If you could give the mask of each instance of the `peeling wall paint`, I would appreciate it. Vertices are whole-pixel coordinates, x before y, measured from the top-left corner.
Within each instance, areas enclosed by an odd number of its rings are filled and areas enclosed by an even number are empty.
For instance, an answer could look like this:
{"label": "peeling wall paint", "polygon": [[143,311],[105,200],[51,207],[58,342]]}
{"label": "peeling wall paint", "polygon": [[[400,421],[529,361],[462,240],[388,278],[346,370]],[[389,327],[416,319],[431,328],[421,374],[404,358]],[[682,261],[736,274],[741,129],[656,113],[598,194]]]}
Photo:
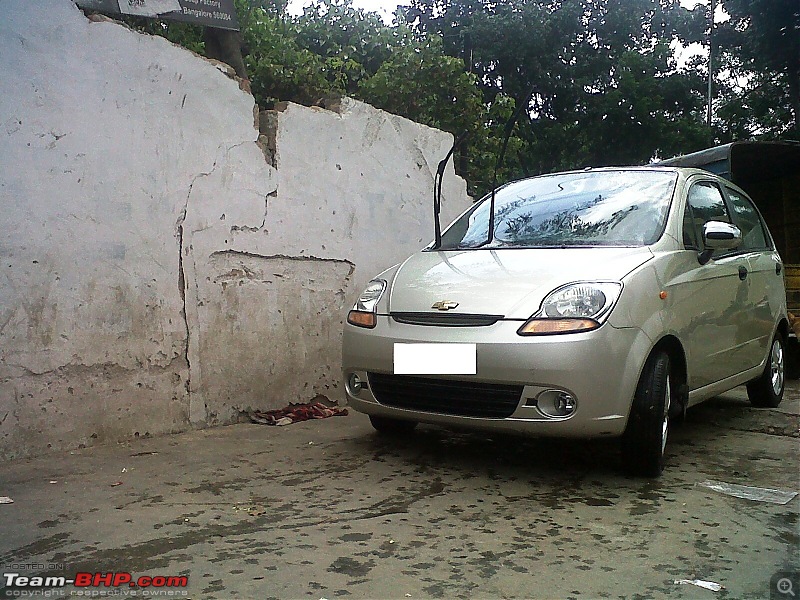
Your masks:
{"label": "peeling wall paint", "polygon": [[213,253],[209,264],[207,285],[201,287],[198,305],[200,318],[199,348],[209,423],[226,422],[238,413],[252,408],[286,406],[289,402],[307,401],[319,394],[337,398],[332,391],[338,383],[341,352],[341,334],[343,315],[352,292],[352,277],[355,267],[347,260],[281,256],[263,256],[231,251]]}
{"label": "peeling wall paint", "polygon": [[[183,260],[194,272],[195,287],[187,292],[190,334],[192,421],[226,423],[248,408],[278,408],[290,402],[305,402],[321,394],[337,402],[344,397],[340,385],[341,329],[347,311],[369,278],[407,257],[432,239],[432,202],[433,174],[452,143],[453,137],[346,97],[327,108],[288,104],[261,115],[260,147],[272,148],[269,157],[276,168],[277,188],[259,203],[220,203],[217,190],[224,187],[236,199],[246,182],[221,181],[215,174],[196,182],[185,220],[191,234],[191,247]],[[465,182],[454,174],[451,164],[444,182],[444,224],[469,206]],[[233,286],[223,273],[241,273]],[[251,152],[258,152],[253,144],[245,146]]]}
{"label": "peeling wall paint", "polygon": [[[229,78],[230,70],[158,38],[139,34],[106,19],[89,20],[68,0],[32,3],[21,0],[3,0],[0,27],[0,123],[0,285],[0,457],[23,456],[53,449],[230,422],[247,408],[273,408],[325,394],[338,401],[341,321],[365,281],[428,242],[431,236],[431,188],[436,165],[451,145],[453,137],[346,98],[324,109],[287,105],[254,119],[254,98]],[[465,184],[449,167],[445,180],[444,222],[468,206]]]}
{"label": "peeling wall paint", "polygon": [[[290,103],[271,116],[275,129],[276,163],[280,182],[280,196],[271,204],[265,237],[250,242],[269,252],[330,258],[348,258],[356,264],[355,284],[359,289],[374,275],[405,258],[433,239],[432,201],[433,179],[439,162],[448,152],[453,142],[452,136],[348,98],[343,98],[322,108],[306,108]],[[470,205],[465,181],[455,175],[451,161],[445,174],[443,189],[442,224],[447,224]],[[297,236],[298,219],[306,235]]]}

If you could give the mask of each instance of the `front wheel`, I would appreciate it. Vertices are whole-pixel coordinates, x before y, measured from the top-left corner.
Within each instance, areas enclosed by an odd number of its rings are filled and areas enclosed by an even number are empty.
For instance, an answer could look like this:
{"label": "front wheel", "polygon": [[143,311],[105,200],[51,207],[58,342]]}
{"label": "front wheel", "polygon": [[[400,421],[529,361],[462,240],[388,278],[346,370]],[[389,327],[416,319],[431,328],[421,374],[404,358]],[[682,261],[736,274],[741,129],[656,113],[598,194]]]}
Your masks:
{"label": "front wheel", "polygon": [[763,372],[757,379],[747,384],[748,398],[753,406],[775,408],[781,403],[783,395],[785,378],[785,345],[781,333],[776,333],[772,343],[769,356]]}
{"label": "front wheel", "polygon": [[663,471],[664,455],[669,426],[669,413],[673,390],[669,356],[664,352],[658,352],[651,355],[646,362],[635,392],[626,429],[622,437],[622,457],[626,471],[635,476],[656,477]]}

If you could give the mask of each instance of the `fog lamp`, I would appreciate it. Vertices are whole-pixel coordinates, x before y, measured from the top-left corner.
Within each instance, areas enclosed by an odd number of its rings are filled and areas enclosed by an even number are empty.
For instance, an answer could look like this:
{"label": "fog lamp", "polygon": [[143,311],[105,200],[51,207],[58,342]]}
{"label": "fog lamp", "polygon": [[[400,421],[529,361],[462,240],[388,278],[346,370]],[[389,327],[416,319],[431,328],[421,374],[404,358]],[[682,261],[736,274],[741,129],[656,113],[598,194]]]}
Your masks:
{"label": "fog lamp", "polygon": [[575,398],[569,393],[559,390],[548,390],[541,393],[537,398],[537,408],[543,415],[553,418],[562,418],[571,416],[577,410],[577,403]]}
{"label": "fog lamp", "polygon": [[347,384],[351,394],[354,395],[358,395],[363,387],[363,383],[359,376],[355,373],[350,373]]}

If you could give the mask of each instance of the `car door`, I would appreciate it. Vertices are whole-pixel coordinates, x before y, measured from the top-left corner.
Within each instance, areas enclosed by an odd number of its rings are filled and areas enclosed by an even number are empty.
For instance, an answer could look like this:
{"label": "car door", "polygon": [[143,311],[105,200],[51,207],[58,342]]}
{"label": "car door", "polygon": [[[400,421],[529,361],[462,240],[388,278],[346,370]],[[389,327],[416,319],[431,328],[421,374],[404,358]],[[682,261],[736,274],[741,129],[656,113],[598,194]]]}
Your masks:
{"label": "car door", "polygon": [[690,389],[696,389],[724,379],[744,370],[748,361],[746,347],[750,341],[747,336],[747,315],[749,263],[747,257],[737,250],[718,250],[706,264],[700,265],[696,254],[701,251],[703,225],[710,221],[732,222],[722,190],[716,181],[702,178],[694,181],[688,191],[683,222],[683,235],[685,248],[692,251],[686,253],[685,270],[676,289],[681,306],[682,320],[682,338],[687,356],[689,383]]}
{"label": "car door", "polygon": [[775,327],[775,315],[780,311],[782,296],[779,283],[782,276],[782,266],[764,222],[751,200],[744,194],[726,185],[724,189],[728,199],[733,222],[742,231],[742,241],[739,251],[748,262],[747,291],[748,289],[747,310],[748,317],[743,325],[742,339],[747,339],[747,346],[743,348],[742,362],[747,369],[758,366],[766,355]]}

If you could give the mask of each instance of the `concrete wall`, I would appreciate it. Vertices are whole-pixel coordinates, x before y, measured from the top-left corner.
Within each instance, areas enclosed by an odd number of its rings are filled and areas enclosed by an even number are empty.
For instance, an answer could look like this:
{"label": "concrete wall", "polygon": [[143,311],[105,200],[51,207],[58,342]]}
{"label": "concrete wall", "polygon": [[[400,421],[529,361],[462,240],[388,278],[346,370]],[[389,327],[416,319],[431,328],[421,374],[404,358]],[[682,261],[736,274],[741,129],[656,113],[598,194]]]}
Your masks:
{"label": "concrete wall", "polygon": [[[90,21],[68,0],[0,0],[0,269],[0,458],[233,421],[247,408],[274,408],[323,394],[337,400],[341,322],[355,296],[371,276],[408,255],[431,239],[431,188],[436,164],[449,148],[451,136],[345,98],[330,110],[289,105],[261,117],[260,135],[253,98],[215,64],[158,38],[142,35],[110,21]],[[468,205],[464,184],[450,168],[445,179],[445,219],[453,217]]]}

